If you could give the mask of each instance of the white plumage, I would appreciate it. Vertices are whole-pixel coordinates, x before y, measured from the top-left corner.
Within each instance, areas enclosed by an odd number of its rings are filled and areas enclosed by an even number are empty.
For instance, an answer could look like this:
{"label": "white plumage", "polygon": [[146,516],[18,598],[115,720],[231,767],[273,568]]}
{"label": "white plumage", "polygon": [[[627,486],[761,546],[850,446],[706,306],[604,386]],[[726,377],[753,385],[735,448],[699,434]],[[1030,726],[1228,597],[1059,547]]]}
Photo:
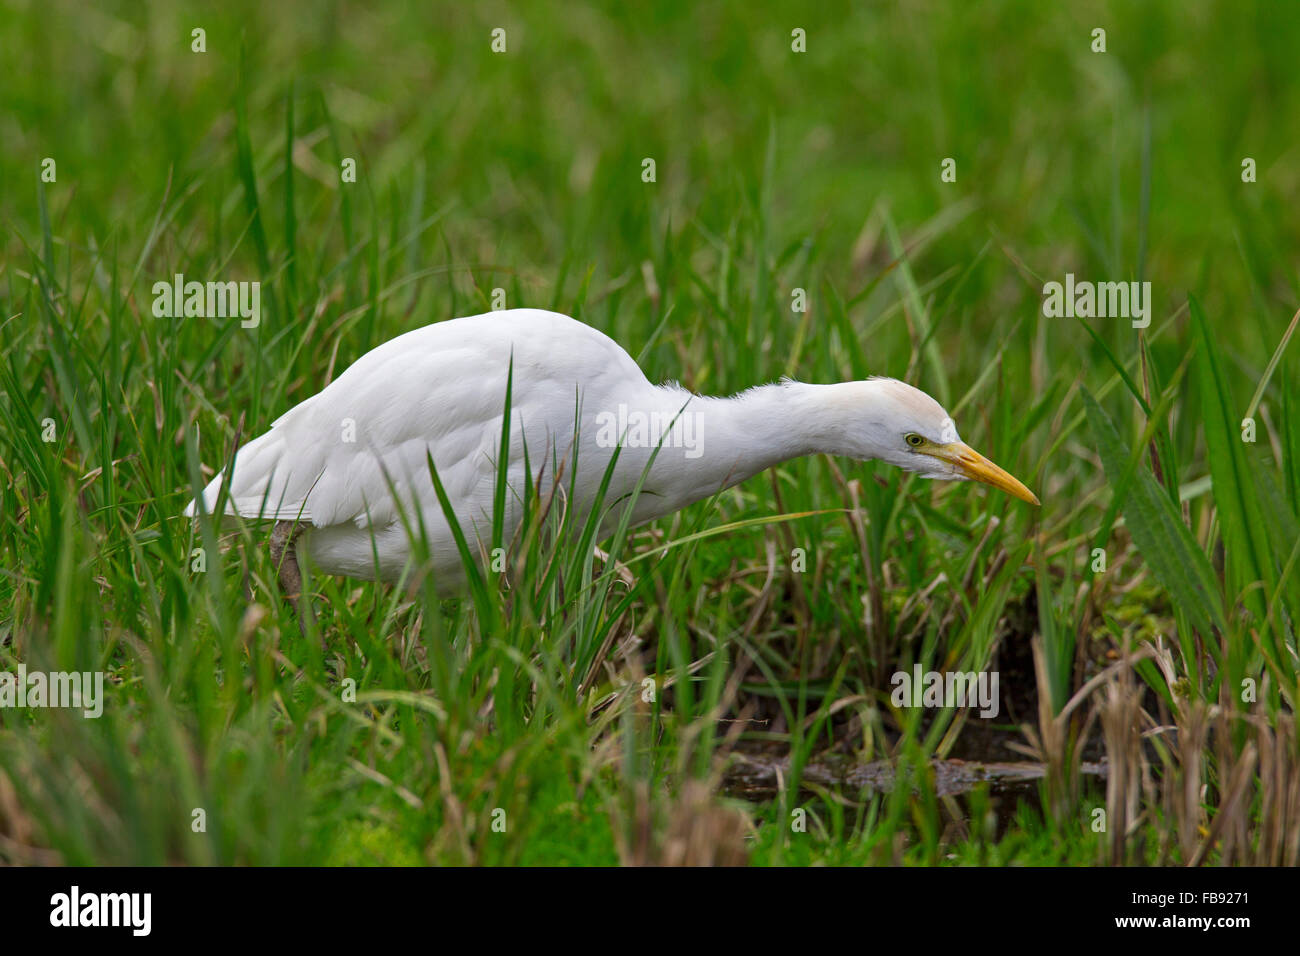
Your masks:
{"label": "white plumage", "polygon": [[[297,543],[323,572],[368,579],[398,580],[410,556],[408,535],[399,518],[399,505],[420,511],[427,529],[437,590],[451,594],[463,585],[463,569],[429,475],[426,454],[431,454],[464,533],[485,552],[489,545],[497,461],[508,373],[514,360],[506,537],[514,530],[524,483],[525,451],[545,494],[560,460],[566,461],[561,485],[575,484],[569,506],[584,516],[593,505],[614,445],[624,442],[605,503],[626,502],[657,446],[659,450],[633,511],[633,524],[667,514],[789,458],[818,452],[882,459],[930,477],[981,479],[1037,503],[1027,489],[960,443],[947,413],[925,393],[890,378],[821,386],[789,382],[755,388],[729,399],[696,396],[676,385],[653,386],[626,351],[606,335],[565,315],[518,308],[441,322],[399,336],[363,355],[327,387],[275,420],[269,431],[239,449],[232,467],[227,513],[297,522],[304,530]],[[218,475],[203,492],[204,511],[214,510],[224,477]],[[613,528],[618,512],[609,512],[605,527]],[[184,513],[196,515],[196,501]]]}

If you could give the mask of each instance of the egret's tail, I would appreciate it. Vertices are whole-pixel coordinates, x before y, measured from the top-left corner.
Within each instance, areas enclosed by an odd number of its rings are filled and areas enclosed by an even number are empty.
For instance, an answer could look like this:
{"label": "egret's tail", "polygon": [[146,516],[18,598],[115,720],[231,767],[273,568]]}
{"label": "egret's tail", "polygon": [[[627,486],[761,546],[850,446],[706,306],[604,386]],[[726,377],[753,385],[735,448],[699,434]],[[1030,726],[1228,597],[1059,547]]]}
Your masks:
{"label": "egret's tail", "polygon": [[[311,519],[306,507],[306,495],[310,488],[301,475],[294,475],[285,465],[286,442],[274,428],[238,450],[230,471],[231,483],[225,502],[224,514],[247,517],[284,519],[297,518]],[[199,499],[193,500],[184,508],[183,515],[190,517],[197,516],[200,499],[205,513],[214,513],[228,474],[223,471],[206,486]]]}
{"label": "egret's tail", "polygon": [[[185,507],[181,515],[187,517],[196,517],[199,513],[198,502],[202,500],[204,513],[212,513],[215,508],[224,477],[223,475],[219,475],[205,487],[199,499],[193,499]],[[228,501],[226,509],[227,513],[234,513]]]}

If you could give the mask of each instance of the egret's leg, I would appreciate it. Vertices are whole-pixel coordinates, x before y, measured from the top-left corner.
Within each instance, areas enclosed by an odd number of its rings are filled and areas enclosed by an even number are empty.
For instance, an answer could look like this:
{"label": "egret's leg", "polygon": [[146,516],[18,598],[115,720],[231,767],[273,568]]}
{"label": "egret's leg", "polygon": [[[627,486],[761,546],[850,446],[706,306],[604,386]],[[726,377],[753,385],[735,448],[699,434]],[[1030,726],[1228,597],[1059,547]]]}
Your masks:
{"label": "egret's leg", "polygon": [[271,556],[276,567],[281,587],[286,598],[297,612],[302,588],[301,574],[296,558],[295,542],[302,528],[294,521],[279,521],[274,526],[270,541]]}

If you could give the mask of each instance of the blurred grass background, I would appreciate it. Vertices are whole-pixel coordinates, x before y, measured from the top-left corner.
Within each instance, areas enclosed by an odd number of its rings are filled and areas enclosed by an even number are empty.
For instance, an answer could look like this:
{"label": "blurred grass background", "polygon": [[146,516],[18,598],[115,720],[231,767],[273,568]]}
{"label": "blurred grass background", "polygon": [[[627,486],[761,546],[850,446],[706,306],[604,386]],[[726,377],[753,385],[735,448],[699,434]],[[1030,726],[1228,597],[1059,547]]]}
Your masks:
{"label": "blurred grass background", "polygon": [[[1149,421],[1113,366],[1172,391],[1156,420],[1174,454],[1160,477],[1211,559],[1222,520],[1208,489],[1202,375],[1180,373],[1195,341],[1187,295],[1203,305],[1232,414],[1241,417],[1295,310],[1300,168],[1293,132],[1300,16],[1277,3],[889,4],[479,4],[469,5],[4,3],[0,4],[0,256],[0,565],[0,669],[37,661],[108,669],[116,689],[103,721],[0,711],[0,859],[84,862],[601,862],[668,858],[674,846],[741,841],[754,862],[888,861],[932,862],[1092,862],[1116,850],[1088,827],[1087,792],[1018,813],[990,850],[981,807],[952,807],[929,791],[816,802],[807,835],[786,825],[800,792],[741,808],[711,787],[728,750],[717,717],[765,699],[766,739],[801,763],[824,748],[916,761],[961,752],[971,721],[889,711],[886,688],[895,668],[1000,665],[1022,703],[1048,695],[1054,711],[1098,669],[1144,638],[1183,639],[1195,698],[1214,704],[1219,669],[1121,528],[1104,540],[1112,574],[1092,575],[1090,549],[1114,502],[1078,389],[1098,393],[1125,441],[1139,444]],[[1039,514],[972,487],[939,487],[844,461],[800,460],[637,536],[623,559],[696,529],[783,512],[831,512],[707,539],[640,564],[630,619],[612,601],[532,608],[491,635],[466,610],[343,581],[316,582],[325,656],[282,609],[255,534],[228,552],[175,518],[200,476],[223,464],[242,414],[246,440],[378,342],[428,322],[484,310],[498,286],[511,306],[556,307],[603,329],[643,359],[648,376],[722,394],[787,374],[812,382],[891,374],[930,390],[954,413],[965,439],[1027,481],[1045,502]],[[625,667],[693,675],[661,709],[624,697],[593,722],[589,703],[562,695],[567,626],[589,635],[631,627],[650,655]],[[1146,378],[1128,321],[1044,319],[1041,285],[1069,273],[1096,281],[1151,280],[1155,294]],[[262,326],[151,316],[151,283],[173,276],[263,281]],[[1260,454],[1278,478],[1277,524],[1297,511],[1295,356],[1284,354],[1264,396]],[[1279,628],[1291,690],[1272,689],[1268,726],[1294,725],[1294,635],[1284,610]],[[541,659],[525,693],[490,696],[494,668]],[[1153,810],[1131,860],[1169,852]],[[443,684],[427,657],[440,647],[466,676]],[[1045,642],[1047,687],[1034,679],[1030,635]],[[361,712],[337,704],[346,675],[362,688]],[[1288,550],[1279,542],[1269,580],[1285,592]],[[1003,717],[1003,731],[1041,719],[1031,708]],[[199,543],[213,553],[203,578],[190,569]],[[742,660],[756,662],[739,691],[726,683]],[[808,575],[788,571],[793,548],[808,550]],[[810,312],[791,312],[792,289],[808,290]],[[340,161],[356,158],[357,183],[340,183]],[[504,807],[511,826],[494,834],[490,810]],[[1242,158],[1255,159],[1258,182],[1242,183]],[[57,162],[57,181],[39,182],[44,157]],[[197,806],[208,809],[207,833],[190,828]],[[206,30],[206,53],[191,52],[192,29]],[[793,29],[806,30],[807,53],[791,51]],[[1107,52],[1092,53],[1093,29],[1105,28]],[[956,183],[939,179],[946,157],[956,159]],[[491,52],[493,29],[505,29],[506,53]],[[1225,789],[1227,766],[1202,771]],[[694,837],[681,820],[712,821]]]}

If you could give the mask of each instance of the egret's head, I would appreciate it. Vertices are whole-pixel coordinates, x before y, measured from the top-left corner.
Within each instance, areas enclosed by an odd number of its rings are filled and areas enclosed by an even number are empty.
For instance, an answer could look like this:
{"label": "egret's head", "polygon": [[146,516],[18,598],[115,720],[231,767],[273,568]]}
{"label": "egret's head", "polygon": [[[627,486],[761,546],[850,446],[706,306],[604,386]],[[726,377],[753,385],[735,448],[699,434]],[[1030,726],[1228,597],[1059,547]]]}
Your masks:
{"label": "egret's head", "polygon": [[975,480],[989,485],[1036,505],[1040,503],[1036,496],[1016,478],[963,443],[951,418],[939,403],[922,391],[896,379],[876,378],[864,383],[872,392],[867,423],[871,456],[927,478],[953,480]]}

